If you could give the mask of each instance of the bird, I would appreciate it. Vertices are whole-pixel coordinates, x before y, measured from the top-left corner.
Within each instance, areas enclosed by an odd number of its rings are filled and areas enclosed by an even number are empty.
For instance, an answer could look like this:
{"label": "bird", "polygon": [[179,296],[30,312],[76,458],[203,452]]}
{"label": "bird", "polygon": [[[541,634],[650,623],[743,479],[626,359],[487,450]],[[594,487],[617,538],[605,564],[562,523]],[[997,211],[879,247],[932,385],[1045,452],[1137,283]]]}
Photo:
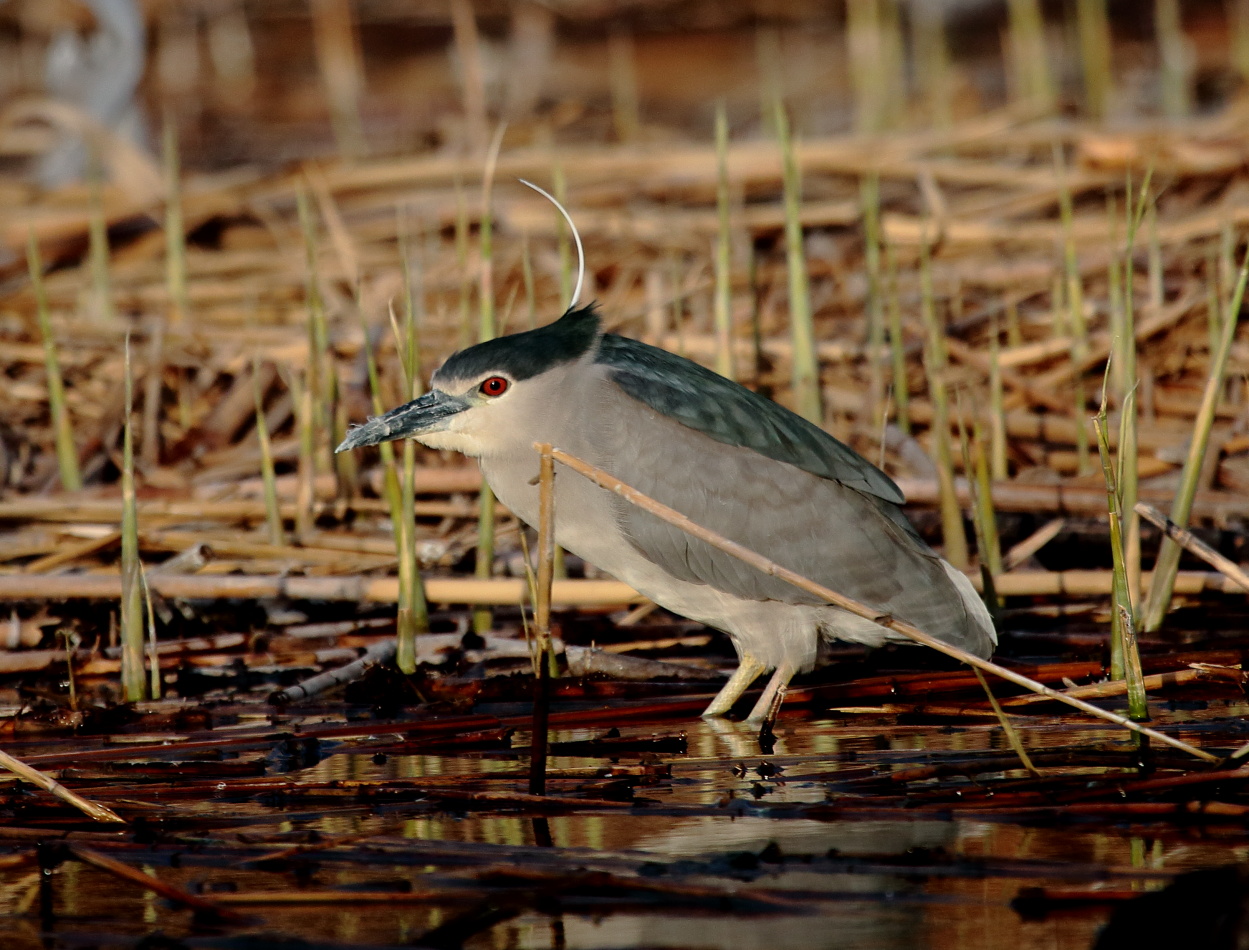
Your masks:
{"label": "bird", "polygon": [[[701,524],[813,580],[986,659],[998,642],[992,619],[969,580],[925,543],[903,512],[904,494],[884,472],[826,431],[767,398],[682,356],[625,336],[605,332],[597,305],[576,306],[574,301],[557,321],[480,343],[452,354],[434,373],[428,393],[348,431],[337,452],[403,438],[476,458],[494,495],[525,523],[538,524],[537,443],[547,443],[578,456]],[[725,716],[762,672],[773,673],[746,721],[766,721],[776,696],[794,675],[814,667],[821,637],[877,646],[898,636],[886,628],[820,600],[713,547],[585,479],[567,472],[555,482],[555,542],[670,611],[729,634],[740,665],[704,711],[704,717]]]}

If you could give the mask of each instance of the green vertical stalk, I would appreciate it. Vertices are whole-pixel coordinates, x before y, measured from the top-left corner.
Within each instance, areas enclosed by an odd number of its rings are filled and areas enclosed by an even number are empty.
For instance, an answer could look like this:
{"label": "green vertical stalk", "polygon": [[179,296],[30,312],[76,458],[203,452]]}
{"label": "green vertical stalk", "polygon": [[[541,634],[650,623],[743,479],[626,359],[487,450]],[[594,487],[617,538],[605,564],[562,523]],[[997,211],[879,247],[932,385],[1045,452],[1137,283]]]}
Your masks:
{"label": "green vertical stalk", "polygon": [[888,291],[887,296],[893,394],[897,426],[906,436],[911,434],[909,415],[909,388],[897,263],[893,245],[885,242],[884,251]]}
{"label": "green vertical stalk", "polygon": [[111,323],[115,315],[112,299],[110,271],[110,253],[107,223],[104,213],[102,190],[102,172],[98,153],[93,153],[91,167],[90,196],[89,247],[88,253],[95,315],[106,323]]}
{"label": "green vertical stalk", "polygon": [[1057,99],[1048,59],[1044,19],[1039,0],[1008,0],[1011,56],[1017,92],[1029,104],[1046,113],[1053,112]]}
{"label": "green vertical stalk", "polygon": [[537,310],[536,299],[536,293],[531,250],[528,234],[522,235],[522,248],[521,259],[522,281],[526,305],[527,329],[534,329],[536,325]]}
{"label": "green vertical stalk", "polygon": [[[562,215],[557,215],[557,245],[559,270],[560,305],[564,306],[570,301],[573,290],[573,265],[571,240],[566,223]],[[558,164],[554,167],[552,174],[553,193],[561,206],[567,206],[566,201],[567,186],[562,166]]]}
{"label": "green vertical stalk", "polygon": [[[483,198],[479,238],[480,242],[479,341],[492,340],[497,333],[493,289],[493,223],[491,202],[494,162],[498,152],[495,146],[487,163],[483,184]],[[483,477],[479,494],[479,514],[475,576],[486,580],[492,576],[495,550],[496,518],[496,500],[493,491]],[[473,627],[476,632],[485,633],[493,627],[493,613],[489,608],[479,607],[473,611]]]}
{"label": "green vertical stalk", "polygon": [[[306,385],[314,437],[317,432],[329,433],[331,429],[332,383],[330,379],[328,327],[324,303],[320,288],[317,226],[307,194],[301,188],[297,193],[298,214],[304,243],[306,268],[306,297],[308,309],[308,339],[309,353]],[[315,472],[331,471],[331,456],[316,453],[314,441],[312,458]]]}
{"label": "green vertical stalk", "polygon": [[1076,15],[1085,92],[1086,109],[1092,119],[1105,119],[1109,113],[1112,86],[1110,29],[1106,0],[1076,0]]}
{"label": "green vertical stalk", "polygon": [[122,635],[121,674],[123,693],[127,702],[137,702],[146,698],[147,685],[144,666],[144,632],[138,537],[137,507],[134,474],[133,424],[133,389],[130,352],[130,339],[127,333],[124,354],[124,397],[125,413],[123,429],[121,552],[122,597],[120,606]]}
{"label": "green vertical stalk", "polygon": [[180,162],[176,124],[171,113],[167,111],[164,118],[163,137],[163,158],[166,192],[165,234],[166,240],[166,277],[171,306],[171,322],[178,324],[189,316],[189,305],[184,224],[182,211],[180,181]]}
{"label": "green vertical stalk", "polygon": [[[1194,420],[1194,431],[1181,476],[1181,481],[1169,518],[1180,527],[1187,527],[1220,397],[1223,387],[1227,364],[1235,334],[1249,270],[1249,251],[1247,249],[1233,296],[1225,315],[1218,350],[1213,356],[1200,408]],[[1170,604],[1181,552],[1179,544],[1167,536],[1162,542],[1147,600],[1144,630],[1151,633],[1160,627]]]}
{"label": "green vertical stalk", "polygon": [[1154,0],[1154,19],[1160,66],[1159,75],[1163,113],[1170,119],[1185,118],[1191,111],[1192,54],[1182,26],[1180,6],[1178,0]]}
{"label": "green vertical stalk", "polygon": [[[1119,449],[1119,486],[1126,527],[1126,559],[1129,591],[1135,603],[1140,603],[1142,587],[1140,532],[1140,517],[1135,511],[1138,494],[1138,406],[1134,393],[1138,383],[1137,344],[1135,334],[1134,250],[1137,232],[1146,208],[1150,205],[1151,167],[1142,181],[1138,194],[1134,200],[1130,169],[1126,178],[1125,197],[1126,226],[1125,257],[1122,267],[1121,324],[1117,337],[1113,341],[1116,389],[1115,396],[1121,411]],[[1134,615],[1139,627],[1141,619],[1139,612]]]}
{"label": "green vertical stalk", "polygon": [[261,454],[261,467],[267,524],[270,543],[276,545],[286,545],[286,538],[277,494],[275,467],[271,441],[263,405],[263,396],[259,384],[259,362],[253,358],[252,378],[256,415],[256,431]]}
{"label": "green vertical stalk", "polygon": [[989,349],[990,363],[989,381],[990,393],[990,467],[992,480],[1004,480],[1008,478],[1007,435],[1004,405],[1004,389],[1000,363],[999,327],[997,314],[995,311],[990,318],[990,345]]}
{"label": "green vertical stalk", "polygon": [[865,309],[867,322],[867,357],[869,380],[869,397],[872,431],[880,436],[886,420],[883,365],[885,331],[881,279],[879,177],[874,171],[860,180],[860,195],[864,225],[864,260],[867,277],[867,296]]}
{"label": "green vertical stalk", "polygon": [[945,4],[917,3],[910,6],[912,33],[918,84],[927,102],[936,128],[946,130],[953,122],[953,102],[949,48],[946,27]]}
{"label": "green vertical stalk", "polygon": [[731,245],[730,222],[730,194],[727,162],[728,156],[728,127],[725,105],[722,99],[717,105],[715,120],[715,140],[717,163],[717,195],[718,229],[714,258],[715,263],[714,294],[714,318],[716,333],[716,371],[729,379],[735,379],[731,298]]}
{"label": "green vertical stalk", "polygon": [[1090,452],[1087,429],[1084,424],[1087,402],[1082,368],[1087,355],[1087,329],[1084,314],[1083,290],[1073,233],[1073,207],[1061,147],[1055,142],[1053,149],[1055,168],[1059,184],[1060,212],[1064,237],[1065,298],[1067,303],[1071,336],[1070,358],[1072,362],[1077,446],[1077,474],[1084,475],[1090,471]]}
{"label": "green vertical stalk", "polygon": [[782,152],[785,230],[787,257],[791,329],[793,342],[792,386],[796,412],[815,425],[823,424],[819,373],[801,217],[801,180],[787,115],[783,104],[777,101],[774,111],[777,132]]}
{"label": "green vertical stalk", "polygon": [[1230,56],[1231,65],[1242,81],[1249,80],[1249,0],[1227,0],[1228,16],[1230,20],[1231,45]]}
{"label": "green vertical stalk", "polygon": [[932,408],[931,441],[937,470],[945,557],[956,569],[967,570],[969,558],[962,513],[956,494],[947,391],[945,377],[947,361],[943,329],[937,317],[932,279],[930,250],[928,244],[928,229],[925,225],[921,248],[921,310],[927,338],[924,350],[924,366],[928,380]]}
{"label": "green vertical stalk", "polygon": [[[397,620],[397,662],[402,670],[410,672],[416,668],[416,636],[429,630],[428,608],[416,553],[415,488],[415,440],[408,439],[403,442],[403,466],[399,530],[396,535],[400,587]],[[401,343],[397,338],[397,347],[402,355],[401,364],[406,396],[410,401],[422,395],[419,342],[420,306],[425,294],[419,276],[414,278],[412,263],[405,244],[401,244],[405,284],[405,325]]]}
{"label": "green vertical stalk", "polygon": [[297,372],[292,372],[288,384],[292,394],[298,442],[297,492],[295,528],[297,543],[308,544],[315,522],[315,446],[316,442],[312,391],[310,383]]}
{"label": "green vertical stalk", "polygon": [[43,268],[37,240],[32,230],[28,236],[27,253],[28,271],[35,300],[36,316],[43,342],[49,405],[61,484],[66,491],[80,491],[83,484],[66,402],[55,337],[52,331],[47,298],[43,280]]}
{"label": "green vertical stalk", "polygon": [[1103,387],[1103,396],[1100,409],[1094,421],[1103,473],[1106,485],[1113,570],[1113,610],[1112,638],[1120,641],[1119,652],[1123,658],[1123,676],[1126,680],[1129,706],[1129,717],[1134,721],[1145,721],[1149,718],[1140,657],[1136,639],[1136,626],[1132,599],[1129,591],[1124,542],[1122,509],[1114,467],[1112,463],[1106,424],[1107,420],[1105,391]]}

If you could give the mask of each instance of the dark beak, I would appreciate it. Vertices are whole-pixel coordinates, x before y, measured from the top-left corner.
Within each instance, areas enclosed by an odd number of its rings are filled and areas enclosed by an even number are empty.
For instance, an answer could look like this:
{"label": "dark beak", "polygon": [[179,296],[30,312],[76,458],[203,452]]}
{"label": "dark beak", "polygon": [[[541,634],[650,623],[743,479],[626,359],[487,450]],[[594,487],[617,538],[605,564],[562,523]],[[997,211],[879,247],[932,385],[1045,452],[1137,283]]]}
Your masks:
{"label": "dark beak", "polygon": [[373,418],[348,432],[345,438],[335,451],[342,452],[356,448],[442,430],[446,428],[448,418],[468,408],[470,404],[463,397],[451,396],[436,389],[407,404],[392,410],[382,416]]}

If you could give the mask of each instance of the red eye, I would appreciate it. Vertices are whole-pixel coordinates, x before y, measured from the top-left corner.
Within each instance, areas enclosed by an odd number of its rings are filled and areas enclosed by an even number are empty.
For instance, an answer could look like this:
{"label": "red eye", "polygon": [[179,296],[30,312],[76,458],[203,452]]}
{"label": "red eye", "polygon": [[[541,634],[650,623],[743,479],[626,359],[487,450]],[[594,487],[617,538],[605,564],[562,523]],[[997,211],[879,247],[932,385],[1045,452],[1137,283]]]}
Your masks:
{"label": "red eye", "polygon": [[499,376],[492,376],[483,381],[480,385],[479,391],[486,396],[495,397],[502,395],[508,388],[510,384],[507,379]]}

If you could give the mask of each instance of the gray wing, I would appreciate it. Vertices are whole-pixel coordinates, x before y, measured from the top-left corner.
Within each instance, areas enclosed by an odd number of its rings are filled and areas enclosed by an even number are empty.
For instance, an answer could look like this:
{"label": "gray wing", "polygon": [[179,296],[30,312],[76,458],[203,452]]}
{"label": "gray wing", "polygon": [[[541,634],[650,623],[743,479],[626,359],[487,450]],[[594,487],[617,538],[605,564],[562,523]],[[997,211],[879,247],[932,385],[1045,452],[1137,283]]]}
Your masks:
{"label": "gray wing", "polygon": [[649,406],[657,412],[728,446],[743,446],[766,457],[792,465],[825,479],[831,479],[899,505],[905,500],[899,488],[888,476],[842,442],[785,408],[689,360],[635,340],[608,334],[601,340],[596,362],[606,366],[613,381],[633,398]]}
{"label": "gray wing", "polygon": [[[947,639],[962,640],[968,624],[967,612],[939,557],[917,536],[897,506],[878,497],[742,447],[726,445],[665,416],[617,391],[615,411],[605,414],[615,423],[600,430],[598,440],[602,465],[623,480],[703,525],[817,582]],[[815,604],[822,602],[713,548],[616,497],[616,519],[634,547],[680,580],[703,584],[746,599]]]}

